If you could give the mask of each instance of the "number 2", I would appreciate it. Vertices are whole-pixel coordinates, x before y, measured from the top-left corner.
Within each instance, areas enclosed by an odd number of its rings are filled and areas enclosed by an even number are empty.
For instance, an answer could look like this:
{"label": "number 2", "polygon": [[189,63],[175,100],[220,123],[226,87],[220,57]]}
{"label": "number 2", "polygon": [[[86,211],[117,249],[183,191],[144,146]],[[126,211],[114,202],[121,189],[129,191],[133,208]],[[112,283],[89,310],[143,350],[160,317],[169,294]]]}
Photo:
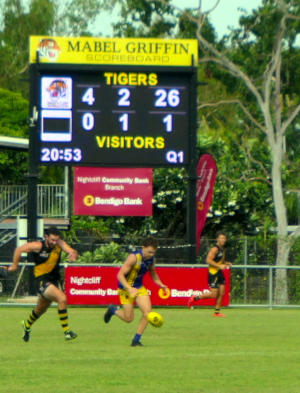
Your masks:
{"label": "number 2", "polygon": [[121,97],[118,102],[118,106],[130,106],[130,99],[129,101],[130,94],[130,90],[126,88],[123,88],[118,91],[118,95]]}

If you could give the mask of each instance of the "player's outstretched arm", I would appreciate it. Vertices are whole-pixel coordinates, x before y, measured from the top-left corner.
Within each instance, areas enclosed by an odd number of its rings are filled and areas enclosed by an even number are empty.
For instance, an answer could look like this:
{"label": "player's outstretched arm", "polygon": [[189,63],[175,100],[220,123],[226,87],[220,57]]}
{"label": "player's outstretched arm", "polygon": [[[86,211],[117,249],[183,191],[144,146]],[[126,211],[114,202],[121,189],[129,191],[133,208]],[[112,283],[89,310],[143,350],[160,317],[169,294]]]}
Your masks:
{"label": "player's outstretched arm", "polygon": [[161,288],[166,292],[168,288],[161,280],[155,268],[155,265],[153,265],[149,270],[152,280]]}
{"label": "player's outstretched arm", "polygon": [[78,255],[77,251],[68,245],[64,240],[60,239],[58,239],[57,243],[66,254],[68,254],[69,261],[71,262],[75,261],[78,257]]}
{"label": "player's outstretched arm", "polygon": [[19,268],[18,267],[21,257],[23,253],[38,252],[40,251],[42,245],[41,242],[37,241],[35,242],[30,242],[16,248],[14,252],[12,264],[8,267],[8,271],[15,271]]}

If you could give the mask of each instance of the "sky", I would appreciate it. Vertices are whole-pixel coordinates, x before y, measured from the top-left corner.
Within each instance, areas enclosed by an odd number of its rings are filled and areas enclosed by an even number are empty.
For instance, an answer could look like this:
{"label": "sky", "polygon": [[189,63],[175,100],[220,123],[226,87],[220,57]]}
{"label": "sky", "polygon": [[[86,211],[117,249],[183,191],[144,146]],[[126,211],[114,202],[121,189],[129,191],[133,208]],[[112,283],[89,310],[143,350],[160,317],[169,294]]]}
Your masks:
{"label": "sky", "polygon": [[[220,39],[225,34],[229,32],[228,27],[237,27],[239,18],[243,13],[237,9],[242,8],[250,13],[252,9],[255,9],[262,4],[262,0],[220,0],[220,4],[216,8],[210,15],[210,20],[214,27]],[[116,21],[118,18],[118,14],[116,10],[113,14],[109,13],[102,13],[97,20],[97,31],[101,31],[104,36],[112,36],[111,22],[112,20]],[[199,0],[173,0],[172,2],[176,7],[183,8],[197,8],[199,5]],[[203,11],[209,10],[216,4],[217,0],[202,0]]]}

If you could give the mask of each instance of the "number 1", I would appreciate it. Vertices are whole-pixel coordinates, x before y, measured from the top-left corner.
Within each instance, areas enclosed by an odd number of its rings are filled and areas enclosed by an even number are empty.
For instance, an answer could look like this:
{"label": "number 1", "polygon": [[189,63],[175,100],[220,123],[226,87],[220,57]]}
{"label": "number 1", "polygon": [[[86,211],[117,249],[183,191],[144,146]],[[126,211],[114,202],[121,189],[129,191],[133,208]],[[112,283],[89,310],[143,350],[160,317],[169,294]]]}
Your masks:
{"label": "number 1", "polygon": [[125,113],[119,117],[118,121],[121,123],[122,131],[126,132],[127,130],[128,132],[128,113]]}
{"label": "number 1", "polygon": [[173,130],[173,118],[171,114],[170,114],[166,116],[165,116],[162,121],[165,124],[166,132],[172,132]]}

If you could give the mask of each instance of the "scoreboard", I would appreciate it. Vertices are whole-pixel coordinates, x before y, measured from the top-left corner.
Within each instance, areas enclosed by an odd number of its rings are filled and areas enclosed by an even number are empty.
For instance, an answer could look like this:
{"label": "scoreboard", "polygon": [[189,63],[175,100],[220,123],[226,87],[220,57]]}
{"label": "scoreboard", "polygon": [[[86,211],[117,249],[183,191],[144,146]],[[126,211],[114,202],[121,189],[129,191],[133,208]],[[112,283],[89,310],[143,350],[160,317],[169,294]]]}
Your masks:
{"label": "scoreboard", "polygon": [[[31,138],[31,144],[35,151],[37,165],[104,166],[154,167],[173,166],[190,166],[195,146],[196,122],[196,91],[197,83],[196,68],[192,66],[131,65],[62,63],[50,62],[62,50],[54,40],[44,39],[38,44],[39,51],[44,57],[48,56],[49,62],[36,62],[31,65],[31,111],[36,114],[35,121],[35,133]],[[179,48],[176,41],[173,51],[178,52]],[[68,54],[70,45],[64,50]],[[77,48],[74,43],[71,49]],[[45,40],[48,46],[45,50]]]}
{"label": "scoreboard", "polygon": [[38,100],[37,105],[39,116],[38,126],[39,140],[39,164],[90,165],[131,165],[145,166],[188,165],[190,158],[190,143],[191,73],[162,70],[153,70],[146,72],[140,68],[136,70],[111,70],[95,68],[88,71],[82,70],[59,72],[41,72],[38,79]]}

